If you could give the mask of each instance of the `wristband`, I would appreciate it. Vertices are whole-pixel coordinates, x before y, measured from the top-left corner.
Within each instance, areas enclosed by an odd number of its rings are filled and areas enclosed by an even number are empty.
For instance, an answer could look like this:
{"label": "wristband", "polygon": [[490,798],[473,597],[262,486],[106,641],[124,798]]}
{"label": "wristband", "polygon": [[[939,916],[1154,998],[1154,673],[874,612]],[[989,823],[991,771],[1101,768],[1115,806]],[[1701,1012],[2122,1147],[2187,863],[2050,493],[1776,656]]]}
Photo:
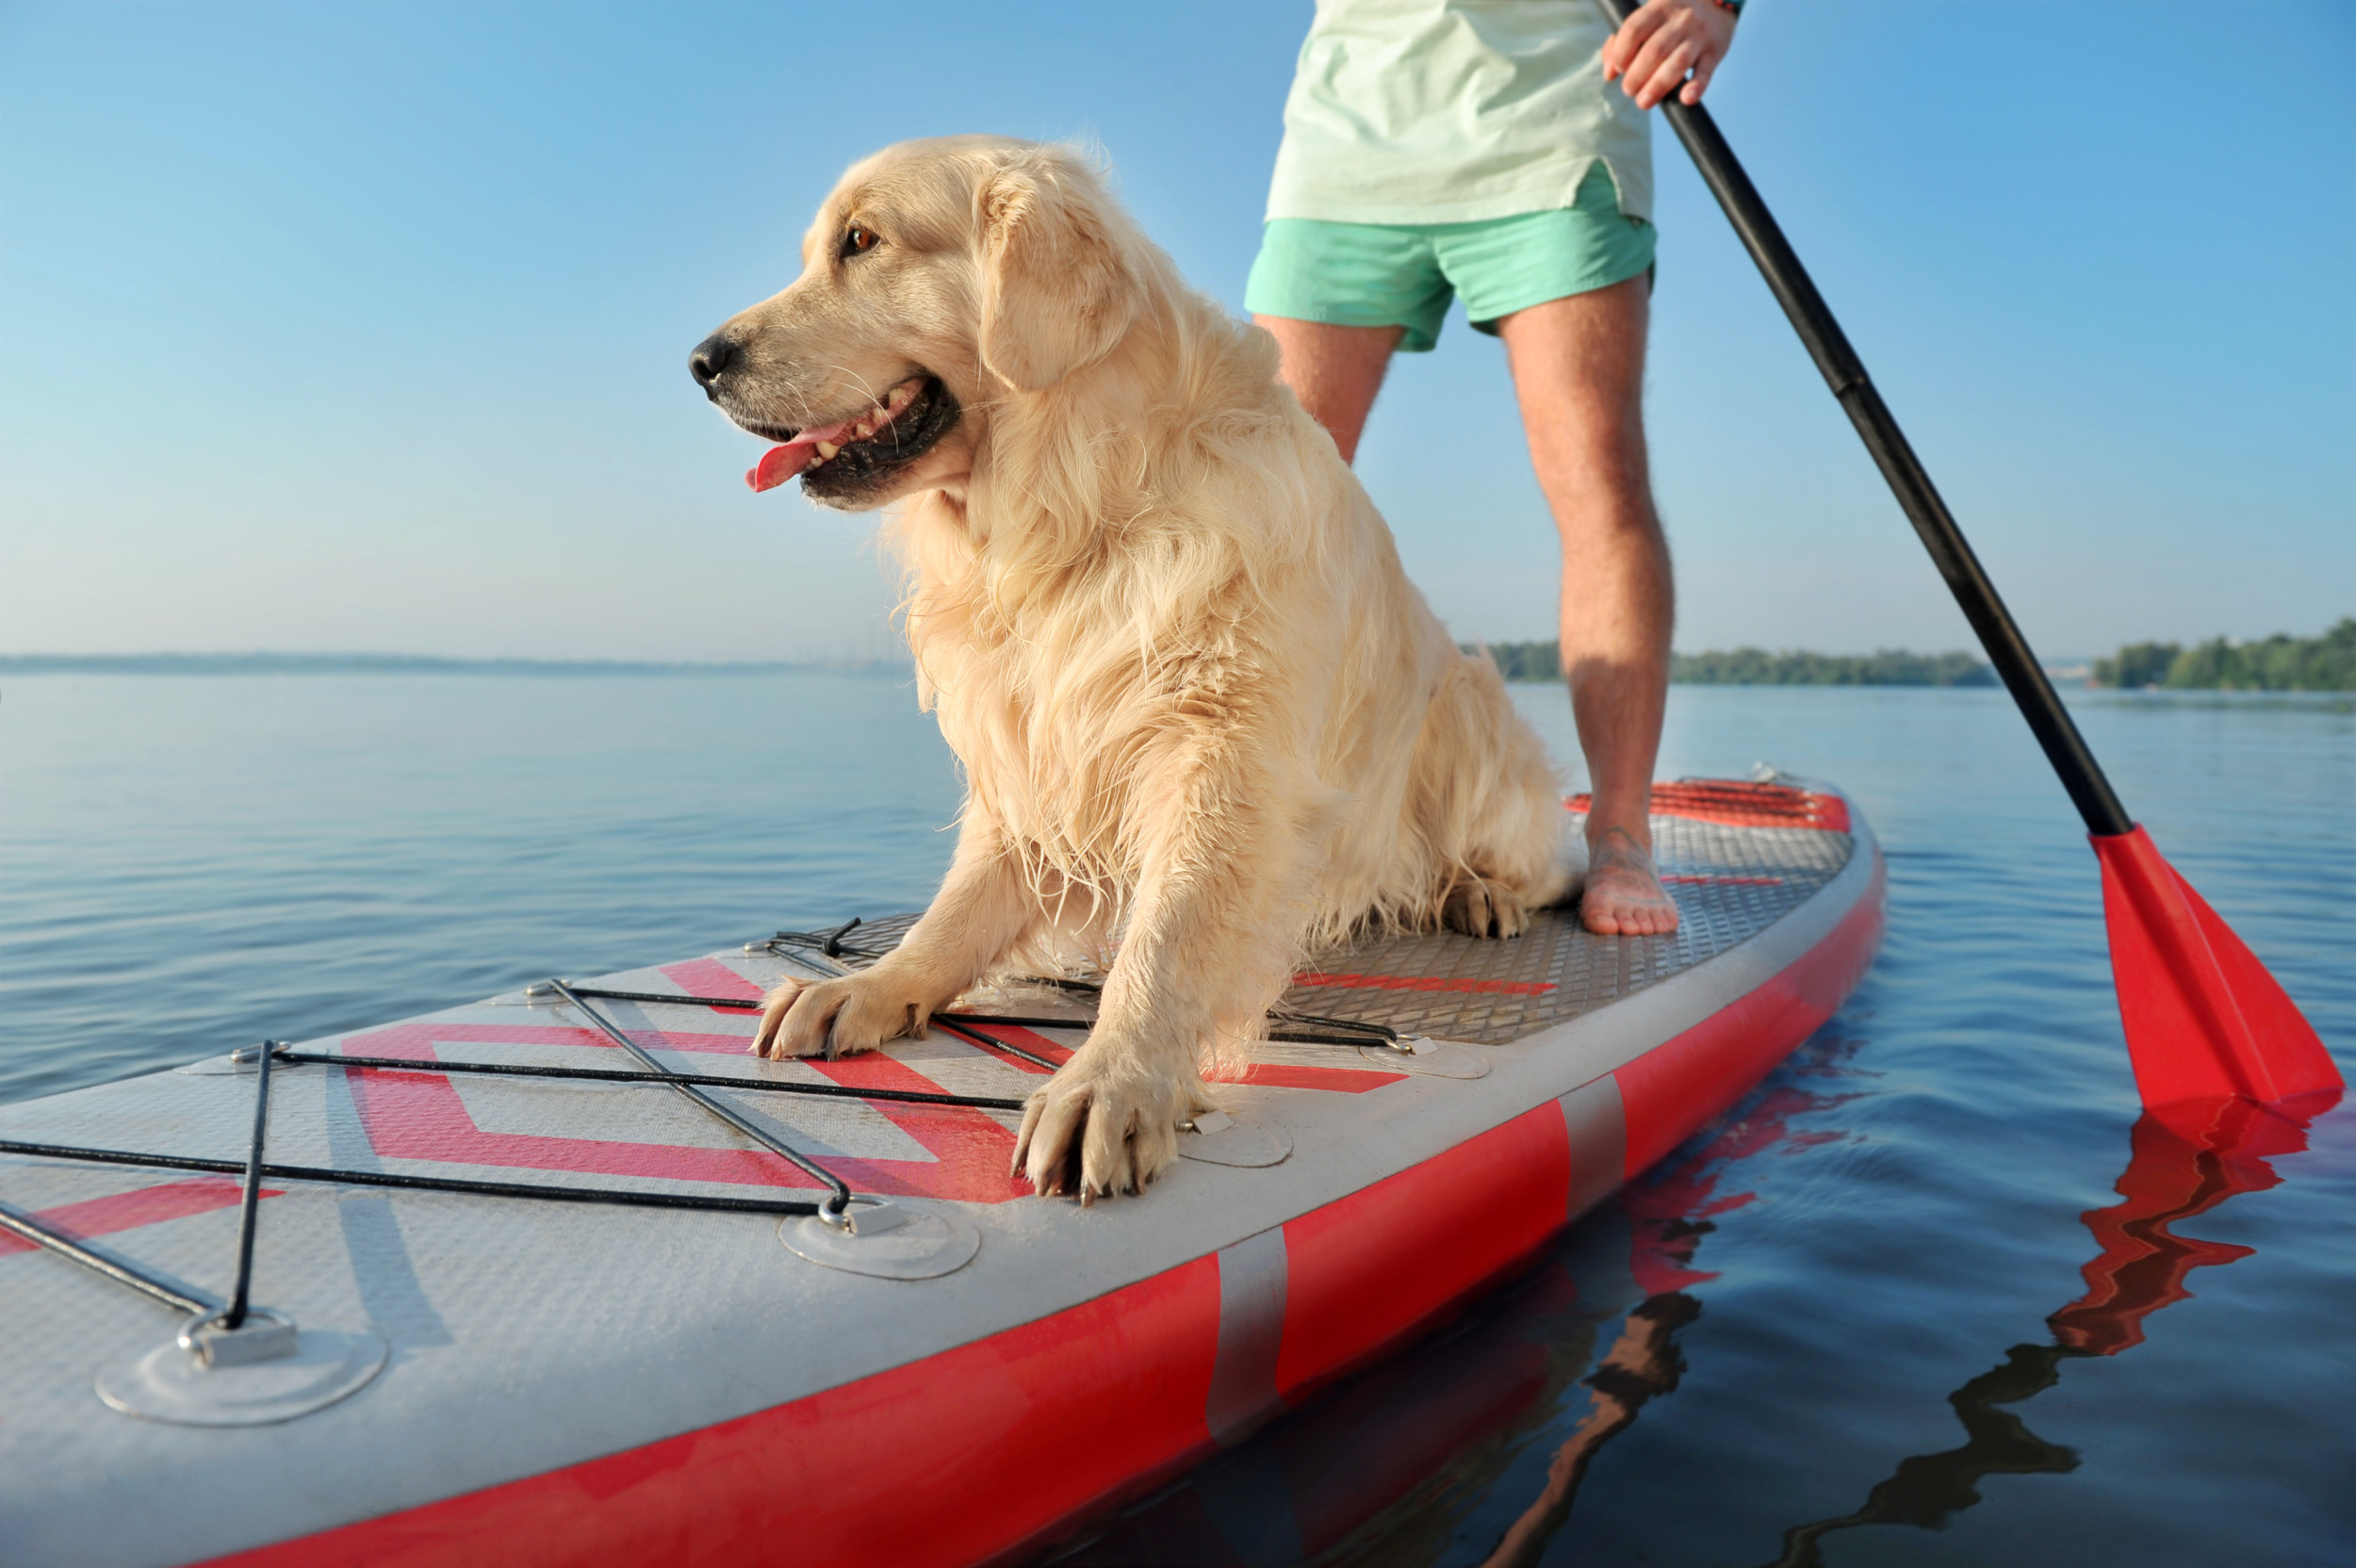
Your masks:
{"label": "wristband", "polygon": [[1716,5],[1739,18],[1746,0],[1713,0]]}

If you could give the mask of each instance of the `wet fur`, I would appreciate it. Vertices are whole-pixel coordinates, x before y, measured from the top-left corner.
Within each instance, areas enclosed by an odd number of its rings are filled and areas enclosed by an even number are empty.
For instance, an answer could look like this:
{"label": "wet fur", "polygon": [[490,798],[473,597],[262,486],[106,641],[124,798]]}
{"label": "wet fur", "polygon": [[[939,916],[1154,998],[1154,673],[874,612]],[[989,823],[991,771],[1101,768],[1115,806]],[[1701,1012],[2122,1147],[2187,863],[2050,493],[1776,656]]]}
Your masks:
{"label": "wet fur", "polygon": [[[1488,658],[1462,654],[1403,574],[1388,529],[1326,434],[1279,383],[1273,340],[1188,287],[1071,148],[962,137],[891,147],[851,170],[819,213],[797,283],[722,329],[743,345],[743,372],[712,394],[741,424],[806,426],[855,411],[912,373],[938,375],[960,412],[917,456],[884,472],[805,477],[806,493],[845,507],[897,502],[885,534],[907,569],[906,624],[921,687],[969,781],[957,853],[939,896],[895,954],[850,979],[787,983],[771,995],[758,1048],[782,1055],[874,1049],[995,972],[1109,959],[1098,1025],[1079,1054],[1032,1098],[1015,1157],[1040,1191],[1137,1191],[1175,1155],[1179,1126],[1244,1060],[1300,960],[1356,935],[1449,926],[1506,938],[1567,890],[1557,780]],[[874,254],[835,254],[852,220],[884,236]]]}

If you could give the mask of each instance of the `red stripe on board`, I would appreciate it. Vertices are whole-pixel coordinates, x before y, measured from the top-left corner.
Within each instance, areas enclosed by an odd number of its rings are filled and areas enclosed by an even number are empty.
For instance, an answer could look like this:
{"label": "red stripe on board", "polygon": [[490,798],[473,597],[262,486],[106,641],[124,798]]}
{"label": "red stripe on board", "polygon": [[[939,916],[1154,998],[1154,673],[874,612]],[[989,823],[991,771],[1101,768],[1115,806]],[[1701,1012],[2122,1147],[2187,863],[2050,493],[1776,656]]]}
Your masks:
{"label": "red stripe on board", "polygon": [[[404,1057],[423,1063],[434,1061],[438,1045],[498,1044],[532,1044],[575,1047],[609,1052],[619,1049],[601,1032],[588,1026],[482,1023],[466,1021],[399,1024],[343,1037],[340,1048],[344,1054]],[[752,1037],[750,1032],[732,1034],[703,1034],[634,1027],[621,1031],[644,1049],[746,1055]]]}
{"label": "red stripe on board", "polygon": [[441,1075],[358,1068],[348,1070],[350,1086],[374,1152],[383,1157],[512,1168],[814,1189],[817,1180],[766,1151],[485,1131],[476,1123],[454,1085]]}
{"label": "red stripe on board", "polygon": [[1561,1105],[1551,1101],[1424,1162],[1284,1225],[1287,1274],[1284,1324],[1276,1372],[1277,1393],[1296,1404],[1304,1392],[1380,1355],[1396,1343],[1419,1331],[1464,1296],[1531,1253],[1567,1223],[1571,1168],[1568,1134]]}
{"label": "red stripe on board", "polygon": [[1801,958],[1738,1001],[1616,1070],[1627,1121],[1626,1174],[1633,1178],[1745,1093],[1838,1009],[1871,962],[1881,939],[1886,911],[1886,867],[1876,847],[1871,887],[1829,934]]}
{"label": "red stripe on board", "polygon": [[[1407,1074],[1373,1070],[1268,1064],[1251,1064],[1224,1082],[1360,1094],[1403,1079]],[[1074,1052],[1023,1026],[963,1023],[959,1026],[998,1038],[1061,1065],[1072,1058]],[[1017,1058],[1006,1059],[1036,1073],[1040,1070]]]}
{"label": "red stripe on board", "polygon": [[504,1568],[642,1568],[647,1564],[790,1562],[800,1568],[957,1568],[1027,1542],[1101,1498],[1139,1490],[1211,1447],[1203,1414],[1217,1352],[1219,1295],[1216,1258],[1207,1256],[1036,1322],[798,1401],[585,1463],[214,1561],[241,1568],[403,1568],[497,1562]]}
{"label": "red stripe on board", "polygon": [[[819,1185],[807,1172],[764,1151],[488,1131],[477,1125],[457,1086],[446,1075],[384,1070],[348,1069],[352,1090],[373,1149],[387,1157],[495,1167],[802,1188]],[[860,1190],[886,1196],[917,1196],[997,1203],[1030,1192],[1006,1175],[1013,1135],[988,1114],[973,1109],[869,1101],[865,1103],[926,1150],[926,1160],[887,1160],[826,1154],[820,1163]],[[616,1052],[610,1039],[591,1030],[542,1025],[426,1023],[396,1026],[345,1038],[344,1049],[350,1054],[395,1056],[432,1064],[440,1046],[477,1043],[578,1045]],[[804,1061],[821,1075],[853,1086],[908,1088],[940,1093],[942,1086],[887,1055],[872,1054],[830,1063]],[[746,1037],[686,1035],[636,1029],[630,1037],[652,1049],[744,1051]]]}
{"label": "red stripe on board", "polygon": [[[878,1190],[896,1178],[919,1193],[949,1193],[969,1200],[985,1193],[991,1200],[1033,1196],[1030,1184],[1010,1175],[1015,1135],[992,1118],[967,1108],[924,1106],[887,1101],[866,1102],[932,1153],[940,1164],[909,1183],[907,1162],[874,1162],[846,1156],[829,1156],[822,1162],[859,1190]],[[941,1092],[941,1086],[892,1056],[875,1051],[829,1061],[810,1057],[805,1064],[834,1082],[848,1087]]]}
{"label": "red stripe on board", "polygon": [[[168,1184],[34,1212],[30,1217],[45,1227],[79,1240],[237,1205],[241,1195],[241,1184],[228,1178],[209,1177]],[[37,1244],[0,1231],[0,1255],[37,1250]],[[262,1198],[281,1196],[280,1190],[264,1188]]]}
{"label": "red stripe on board", "polygon": [[1404,1079],[1409,1074],[1361,1069],[1339,1069],[1312,1066],[1274,1064],[1250,1064],[1231,1078],[1219,1081],[1351,1094],[1364,1093]]}
{"label": "red stripe on board", "polygon": [[[1792,786],[1733,780],[1686,780],[1653,784],[1648,813],[1744,827],[1797,827],[1838,832],[1850,832],[1851,821],[1846,800],[1835,793],[1808,792]],[[1567,809],[1583,814],[1591,809],[1591,795],[1582,792],[1564,799]]]}
{"label": "red stripe on board", "polygon": [[1520,995],[1537,995],[1557,988],[1554,983],[1519,982],[1403,975],[1301,973],[1293,976],[1293,984],[1301,987],[1332,987],[1370,989]]}
{"label": "red stripe on board", "polygon": [[[1060,1066],[1076,1053],[1025,1026],[1002,1024],[982,1024],[961,1021],[957,1027],[1017,1047]],[[994,1058],[1026,1072],[1044,1075],[1044,1070],[1020,1057],[993,1053]]]}
{"label": "red stripe on board", "polygon": [[[719,998],[740,998],[749,1001],[760,1001],[764,994],[763,989],[716,959],[701,958],[661,967],[660,972],[692,995]],[[728,1016],[744,1017],[744,1009],[710,1009]]]}

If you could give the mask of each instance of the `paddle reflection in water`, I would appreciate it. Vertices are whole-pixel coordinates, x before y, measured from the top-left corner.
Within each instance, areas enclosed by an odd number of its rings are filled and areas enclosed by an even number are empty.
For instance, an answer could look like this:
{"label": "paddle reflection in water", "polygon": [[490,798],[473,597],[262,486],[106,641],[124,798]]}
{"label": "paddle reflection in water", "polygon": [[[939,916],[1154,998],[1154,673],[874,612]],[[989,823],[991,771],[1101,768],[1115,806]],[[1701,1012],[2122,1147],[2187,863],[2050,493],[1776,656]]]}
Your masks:
{"label": "paddle reflection in water", "polygon": [[2014,1346],[2002,1363],[1948,1396],[1969,1440],[1957,1448],[1904,1459],[1855,1513],[1792,1527],[1775,1568],[1814,1568],[1823,1562],[1821,1543],[1828,1533],[1871,1525],[1905,1525],[1936,1529],[1981,1500],[1976,1483],[1990,1474],[2061,1474],[2078,1468],[2076,1452],[2032,1433],[2021,1417],[2005,1410],[2054,1385],[2067,1360],[2117,1354],[2143,1342],[2145,1318],[2191,1294],[2185,1280],[2193,1268],[2225,1266],[2252,1253],[2250,1247],[2176,1236],[2168,1226],[2201,1214],[2235,1195],[2270,1189],[2282,1181],[2266,1158],[2305,1151],[2308,1125],[2341,1098],[2334,1090],[2268,1108],[2236,1098],[2177,1104],[2143,1114],[2133,1130],[2131,1162],[2116,1184],[2121,1202],[2081,1216],[2102,1250],[2082,1271],[2088,1289],[2048,1318],[2053,1343]]}

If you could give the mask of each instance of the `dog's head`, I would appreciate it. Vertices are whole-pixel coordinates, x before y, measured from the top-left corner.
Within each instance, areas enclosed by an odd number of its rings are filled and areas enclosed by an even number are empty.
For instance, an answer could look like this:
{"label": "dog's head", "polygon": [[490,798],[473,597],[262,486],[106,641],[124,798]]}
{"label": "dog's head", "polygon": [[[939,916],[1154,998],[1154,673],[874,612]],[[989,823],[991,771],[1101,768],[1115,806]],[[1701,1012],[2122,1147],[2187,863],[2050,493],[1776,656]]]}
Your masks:
{"label": "dog's head", "polygon": [[732,318],[693,351],[690,370],[709,398],[741,427],[777,443],[748,478],[761,490],[799,475],[806,497],[846,510],[869,509],[923,490],[962,485],[993,409],[1011,398],[1045,393],[1111,353],[1137,317],[1143,295],[1137,233],[1085,162],[1070,149],[985,136],[901,142],[854,166],[826,199],[803,243],[803,273],[783,291]]}

